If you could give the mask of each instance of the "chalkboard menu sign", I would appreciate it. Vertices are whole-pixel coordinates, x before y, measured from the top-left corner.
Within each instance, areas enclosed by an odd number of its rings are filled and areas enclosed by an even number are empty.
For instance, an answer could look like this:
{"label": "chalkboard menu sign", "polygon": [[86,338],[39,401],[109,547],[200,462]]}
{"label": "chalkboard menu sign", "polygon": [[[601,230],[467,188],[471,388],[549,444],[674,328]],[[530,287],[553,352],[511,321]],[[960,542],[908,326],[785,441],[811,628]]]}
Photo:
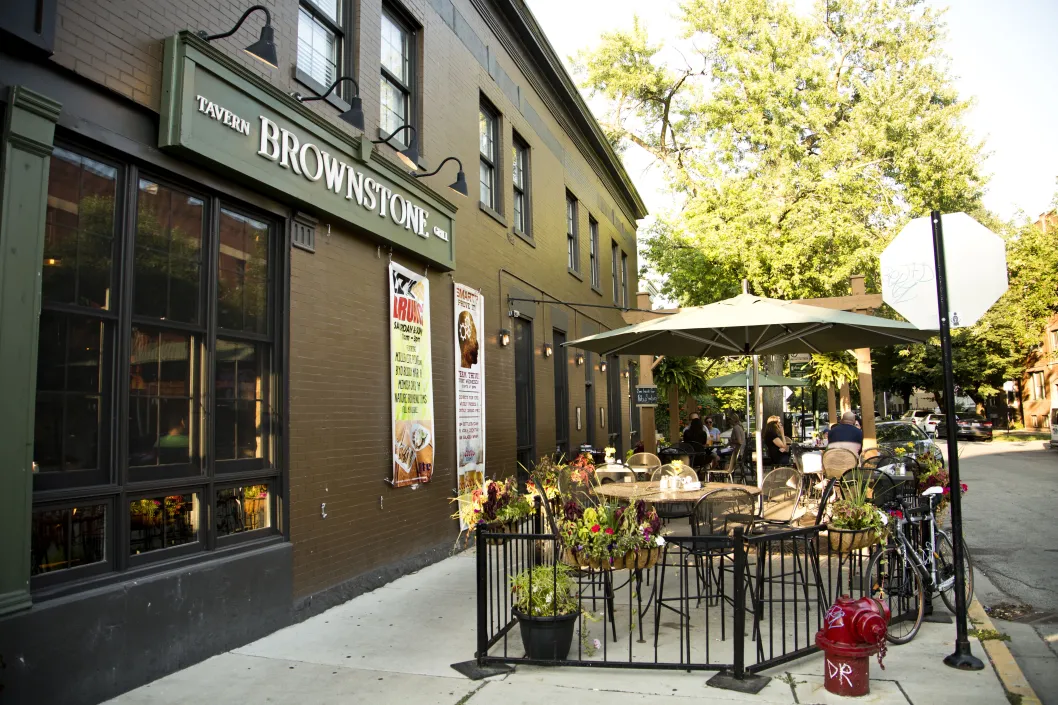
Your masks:
{"label": "chalkboard menu sign", "polygon": [[654,407],[658,406],[658,400],[657,387],[653,385],[645,386],[636,385],[635,390],[636,407]]}

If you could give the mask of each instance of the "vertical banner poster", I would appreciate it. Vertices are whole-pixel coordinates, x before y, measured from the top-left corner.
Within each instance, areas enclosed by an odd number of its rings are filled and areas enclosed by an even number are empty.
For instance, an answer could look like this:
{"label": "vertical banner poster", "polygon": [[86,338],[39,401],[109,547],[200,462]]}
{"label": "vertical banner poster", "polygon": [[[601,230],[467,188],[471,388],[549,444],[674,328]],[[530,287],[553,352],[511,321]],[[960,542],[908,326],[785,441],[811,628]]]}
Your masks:
{"label": "vertical banner poster", "polygon": [[393,468],[393,485],[397,487],[430,481],[433,473],[435,445],[432,388],[430,317],[429,312],[429,281],[424,277],[392,262],[389,269],[390,281],[392,420],[394,463]]}
{"label": "vertical banner poster", "polygon": [[456,282],[454,299],[455,343],[455,363],[457,478],[459,495],[483,484],[485,466],[485,414],[484,351],[480,337],[483,330],[484,302],[482,293]]}

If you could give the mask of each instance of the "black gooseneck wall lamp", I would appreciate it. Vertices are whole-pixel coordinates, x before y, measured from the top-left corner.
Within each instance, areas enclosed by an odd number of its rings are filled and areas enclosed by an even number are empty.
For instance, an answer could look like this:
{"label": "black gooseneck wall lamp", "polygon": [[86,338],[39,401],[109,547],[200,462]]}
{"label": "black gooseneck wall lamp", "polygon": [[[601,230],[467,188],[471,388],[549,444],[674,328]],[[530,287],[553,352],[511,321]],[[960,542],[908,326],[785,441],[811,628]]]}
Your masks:
{"label": "black gooseneck wall lamp", "polygon": [[406,124],[396,129],[387,138],[376,140],[372,140],[372,144],[389,144],[394,137],[404,131],[410,131],[410,138],[405,149],[398,151],[397,155],[408,168],[414,170],[418,169],[418,156],[416,130],[412,125]]}
{"label": "black gooseneck wall lamp", "polygon": [[351,76],[345,76],[337,79],[323,94],[305,97],[296,92],[292,94],[295,99],[302,103],[326,99],[342,81],[349,81],[353,83],[356,93],[349,99],[350,109],[340,114],[340,118],[363,132],[365,123],[362,102],[359,92],[358,83]]}
{"label": "black gooseneck wall lamp", "polygon": [[448,187],[454,191],[464,196],[468,196],[468,188],[465,175],[461,161],[456,156],[449,156],[441,162],[434,171],[425,173],[412,173],[411,175],[416,178],[426,177],[436,175],[447,162],[454,161],[458,164],[457,180]]}
{"label": "black gooseneck wall lamp", "polygon": [[199,31],[198,36],[208,42],[218,39],[222,39],[233,35],[241,26],[252,12],[259,10],[265,12],[265,24],[262,28],[259,39],[244,49],[248,54],[274,68],[278,68],[278,60],[274,37],[274,30],[271,24],[271,16],[269,10],[264,5],[254,5],[245,11],[233,28],[227,32],[213,35],[209,35],[204,31]]}

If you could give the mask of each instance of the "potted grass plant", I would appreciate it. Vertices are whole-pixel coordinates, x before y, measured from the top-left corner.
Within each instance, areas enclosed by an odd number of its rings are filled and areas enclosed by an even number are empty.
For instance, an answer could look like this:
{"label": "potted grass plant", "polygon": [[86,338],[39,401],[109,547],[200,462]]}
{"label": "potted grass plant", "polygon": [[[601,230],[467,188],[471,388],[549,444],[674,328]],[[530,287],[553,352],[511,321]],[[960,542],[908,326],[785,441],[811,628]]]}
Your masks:
{"label": "potted grass plant", "polygon": [[871,502],[874,482],[868,477],[842,482],[842,497],[833,503],[831,518],[827,525],[830,550],[841,553],[847,553],[864,548],[879,542],[885,537],[885,514]]}
{"label": "potted grass plant", "polygon": [[578,587],[569,567],[560,563],[552,565],[539,565],[521,572],[511,578],[512,612],[518,623],[527,658],[548,661],[560,661],[567,658],[573,638],[575,626],[581,611],[578,600]]}

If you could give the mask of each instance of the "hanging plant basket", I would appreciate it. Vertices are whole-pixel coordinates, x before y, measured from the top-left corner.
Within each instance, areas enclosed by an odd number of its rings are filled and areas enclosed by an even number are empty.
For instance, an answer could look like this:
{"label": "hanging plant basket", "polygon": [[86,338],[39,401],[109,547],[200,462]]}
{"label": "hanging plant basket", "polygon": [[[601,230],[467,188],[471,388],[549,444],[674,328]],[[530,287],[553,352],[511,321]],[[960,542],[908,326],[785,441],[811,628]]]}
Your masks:
{"label": "hanging plant basket", "polygon": [[839,553],[849,553],[879,543],[879,537],[875,529],[853,530],[838,528],[828,523],[828,538],[831,551]]}
{"label": "hanging plant basket", "polygon": [[[477,530],[488,533],[499,533],[512,534],[517,533],[515,522],[494,522],[490,523],[477,525]],[[500,545],[505,542],[501,539],[495,539],[491,538],[486,540],[487,545]]]}
{"label": "hanging plant basket", "polygon": [[656,546],[651,547],[629,552],[625,555],[624,560],[625,568],[632,570],[639,569],[648,569],[654,567],[657,563],[661,554],[661,548]]}

